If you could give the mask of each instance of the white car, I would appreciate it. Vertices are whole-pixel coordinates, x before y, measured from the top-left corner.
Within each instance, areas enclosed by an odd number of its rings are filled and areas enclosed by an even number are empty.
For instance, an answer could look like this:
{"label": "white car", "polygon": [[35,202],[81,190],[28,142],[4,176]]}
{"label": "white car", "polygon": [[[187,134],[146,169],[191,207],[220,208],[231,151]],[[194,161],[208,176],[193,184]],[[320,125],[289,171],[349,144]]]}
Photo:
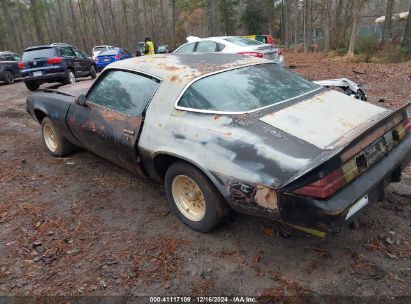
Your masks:
{"label": "white car", "polygon": [[190,36],[186,38],[188,42],[182,45],[173,52],[176,53],[206,53],[215,52],[239,54],[257,57],[272,60],[281,66],[284,66],[284,57],[281,53],[281,50],[277,47],[273,45],[246,38],[235,36],[227,36],[215,37],[201,38]]}
{"label": "white car", "polygon": [[116,49],[116,47],[108,45],[102,45],[98,46],[94,46],[92,50],[92,54],[93,60],[96,60],[96,58],[101,52],[109,50]]}

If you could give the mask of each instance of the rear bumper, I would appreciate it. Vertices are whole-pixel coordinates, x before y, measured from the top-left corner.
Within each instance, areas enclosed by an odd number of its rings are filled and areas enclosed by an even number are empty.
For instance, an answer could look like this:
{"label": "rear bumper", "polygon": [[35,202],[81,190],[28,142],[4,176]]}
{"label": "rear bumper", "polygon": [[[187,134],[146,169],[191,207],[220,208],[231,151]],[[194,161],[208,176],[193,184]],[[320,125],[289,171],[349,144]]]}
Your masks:
{"label": "rear bumper", "polygon": [[99,69],[103,68],[112,63],[113,62],[107,62],[99,63],[101,62],[96,62],[97,69],[98,67]]}
{"label": "rear bumper", "polygon": [[67,76],[66,72],[54,72],[56,73],[52,73],[44,74],[40,76],[27,76],[24,78],[24,82],[35,82],[39,83],[54,82],[60,81],[65,78],[67,77]]}
{"label": "rear bumper", "polygon": [[[398,179],[405,168],[411,159],[411,136],[409,133],[389,154],[359,177],[352,183],[344,188],[328,200],[319,200],[290,193],[282,193],[279,198],[280,213],[281,219],[288,223],[327,232],[338,231],[341,227],[350,223],[360,215],[367,207],[376,202],[381,201],[384,197],[384,191],[388,184]],[[366,202],[365,196],[369,200]]]}

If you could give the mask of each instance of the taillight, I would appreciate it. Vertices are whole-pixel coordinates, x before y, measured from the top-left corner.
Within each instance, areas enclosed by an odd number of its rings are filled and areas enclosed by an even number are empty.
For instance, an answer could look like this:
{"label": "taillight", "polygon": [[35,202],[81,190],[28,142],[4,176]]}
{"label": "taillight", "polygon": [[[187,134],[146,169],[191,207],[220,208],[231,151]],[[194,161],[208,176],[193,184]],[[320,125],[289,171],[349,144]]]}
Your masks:
{"label": "taillight", "polygon": [[60,57],[52,57],[53,58],[49,58],[47,61],[47,63],[51,65],[58,64],[62,62],[62,58]]}
{"label": "taillight", "polygon": [[[339,168],[328,175],[316,181],[295,190],[294,193],[300,194],[317,198],[327,198],[340,189],[352,181],[368,169],[369,165],[363,151],[361,151],[346,162]],[[392,140],[386,139],[387,152],[390,152],[396,144],[397,144],[405,137],[407,133],[411,131],[411,121],[409,117],[407,117],[393,129],[384,135],[385,138],[392,138]]]}
{"label": "taillight", "polygon": [[333,194],[344,186],[358,176],[359,172],[355,159],[348,162],[330,174],[326,176],[321,179],[309,184],[302,187],[294,191],[296,193],[313,197],[320,198],[326,198]]}
{"label": "taillight", "polygon": [[241,52],[237,53],[237,54],[249,56],[253,56],[255,57],[262,58],[264,57],[263,53],[257,52]]}
{"label": "taillight", "polygon": [[19,62],[18,65],[19,69],[23,69],[26,68],[26,64],[22,62]]}
{"label": "taillight", "polygon": [[120,60],[121,59],[121,55],[115,55],[115,60]]}

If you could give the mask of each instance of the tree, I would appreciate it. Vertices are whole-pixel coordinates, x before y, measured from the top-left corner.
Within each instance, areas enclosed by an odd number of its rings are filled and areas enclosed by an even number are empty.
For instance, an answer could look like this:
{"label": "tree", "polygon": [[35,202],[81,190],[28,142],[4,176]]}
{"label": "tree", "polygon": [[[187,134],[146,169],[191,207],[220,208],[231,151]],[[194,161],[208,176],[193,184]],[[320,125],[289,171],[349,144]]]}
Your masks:
{"label": "tree", "polygon": [[5,0],[1,0],[2,4],[3,11],[7,22],[8,27],[9,31],[10,29],[9,36],[11,36],[12,44],[13,49],[16,51],[20,48],[19,47],[17,40],[17,36],[15,27],[14,23],[13,18],[10,13],[9,5],[9,1]]}
{"label": "tree", "polygon": [[402,47],[406,48],[407,49],[407,53],[410,57],[411,55],[411,6],[410,4],[409,12],[406,24],[404,31],[402,43]]}
{"label": "tree", "polygon": [[239,3],[235,0],[219,0],[218,5],[218,9],[220,17],[220,23],[222,26],[223,31],[225,35],[230,35],[234,34],[235,28],[235,17],[234,10],[235,6]]}
{"label": "tree", "polygon": [[40,10],[37,0],[30,0],[30,9],[32,17],[34,21],[35,30],[36,32],[37,40],[39,44],[43,44],[45,43],[44,36],[42,29],[42,25],[40,23],[40,19],[41,21],[39,10]]}
{"label": "tree", "polygon": [[357,38],[358,24],[361,14],[360,14],[362,6],[363,6],[364,2],[364,0],[355,0],[352,7],[353,20],[351,34],[349,47],[348,54],[349,56],[353,56],[354,54],[356,39]]}
{"label": "tree", "polygon": [[248,0],[242,17],[242,21],[243,21],[248,33],[251,34],[263,34],[265,31],[266,20],[267,22],[266,16],[262,13],[260,8],[262,7],[261,0]]}
{"label": "tree", "polygon": [[392,18],[392,14],[394,2],[394,0],[387,0],[387,4],[386,9],[385,18],[383,26],[382,36],[381,43],[384,44],[391,38]]}

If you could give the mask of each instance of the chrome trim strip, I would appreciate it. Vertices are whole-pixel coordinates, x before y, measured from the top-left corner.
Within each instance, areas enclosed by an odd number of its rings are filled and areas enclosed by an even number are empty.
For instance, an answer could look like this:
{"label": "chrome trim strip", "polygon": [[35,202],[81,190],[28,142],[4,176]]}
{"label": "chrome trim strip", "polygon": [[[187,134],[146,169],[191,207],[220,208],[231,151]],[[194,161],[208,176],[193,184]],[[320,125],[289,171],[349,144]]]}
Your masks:
{"label": "chrome trim strip", "polygon": [[230,111],[224,111],[204,110],[179,106],[178,103],[182,96],[191,85],[195,82],[206,77],[210,76],[224,72],[246,67],[265,64],[277,64],[272,62],[262,62],[260,63],[254,63],[241,66],[237,67],[229,68],[215,72],[208,73],[201,76],[191,81],[184,87],[182,91],[178,96],[175,103],[175,109],[190,112],[210,114],[218,114],[235,115],[251,113],[271,107],[303,96],[322,89],[324,87],[320,87],[311,91],[302,94],[270,105],[255,109],[247,111],[232,112]]}

